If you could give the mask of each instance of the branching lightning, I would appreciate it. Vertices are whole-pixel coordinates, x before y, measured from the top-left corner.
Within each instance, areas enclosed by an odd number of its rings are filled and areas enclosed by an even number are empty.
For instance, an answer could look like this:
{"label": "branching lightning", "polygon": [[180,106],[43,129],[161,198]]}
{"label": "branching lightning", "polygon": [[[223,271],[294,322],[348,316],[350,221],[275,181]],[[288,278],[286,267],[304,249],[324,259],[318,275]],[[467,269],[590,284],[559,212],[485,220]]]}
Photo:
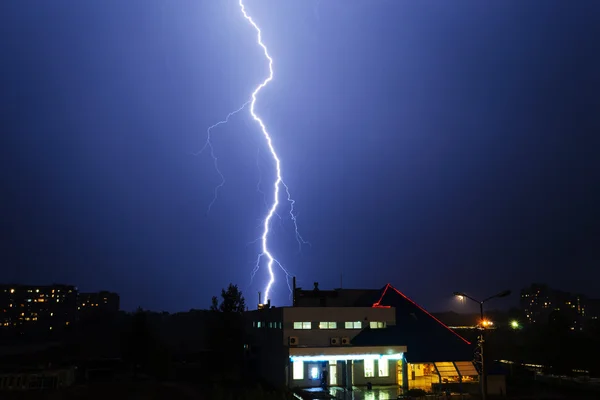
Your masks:
{"label": "branching lightning", "polygon": [[264,256],[267,260],[267,267],[269,275],[269,280],[264,291],[264,301],[269,300],[271,288],[275,282],[275,277],[272,265],[277,264],[286,274],[286,278],[290,275],[283,266],[272,254],[269,249],[268,242],[271,220],[276,213],[279,205],[279,199],[281,187],[283,186],[290,204],[290,217],[294,225],[296,238],[300,247],[305,242],[298,230],[297,221],[294,211],[294,206],[295,202],[292,198],[288,187],[283,180],[282,176],[280,159],[273,145],[271,137],[262,119],[256,114],[255,109],[258,93],[273,80],[274,73],[273,68],[273,60],[270,55],[266,46],[262,40],[262,32],[258,26],[246,11],[243,0],[239,0],[240,9],[246,20],[250,23],[257,33],[257,44],[262,48],[264,56],[268,61],[269,73],[266,79],[256,87],[251,96],[250,107],[250,113],[255,121],[257,122],[266,141],[272,157],[275,163],[276,173],[276,178],[273,184],[273,202],[264,220],[263,227],[263,232],[261,236],[262,252],[258,255],[252,277],[259,270],[261,260]]}
{"label": "branching lightning", "polygon": [[212,144],[212,136],[211,134],[213,129],[221,125],[228,123],[230,118],[244,109],[251,101],[247,101],[247,102],[237,109],[229,113],[224,120],[222,120],[214,124],[207,128],[207,137],[206,141],[204,145],[195,155],[201,155],[208,147],[210,150],[210,154],[213,160],[214,167],[221,179],[221,182],[215,187],[214,191],[214,195],[212,200],[209,204],[208,208],[207,213],[210,213],[212,207],[217,199],[219,190],[224,186],[225,182],[224,176],[220,170],[218,166],[218,159],[215,154],[213,145]]}
{"label": "branching lightning", "polygon": [[[273,255],[269,247],[269,239],[271,223],[274,216],[280,216],[277,212],[280,202],[281,190],[285,191],[286,199],[290,203],[289,216],[294,225],[295,235],[300,251],[303,244],[310,244],[303,239],[299,232],[294,208],[295,202],[291,196],[289,188],[285,183],[282,177],[281,162],[272,142],[272,139],[264,123],[255,111],[257,97],[261,90],[271,82],[274,76],[273,61],[266,46],[263,42],[261,30],[247,12],[243,0],[238,0],[240,10],[244,17],[255,30],[257,37],[257,43],[262,49],[264,55],[268,62],[269,74],[253,91],[249,100],[236,110],[229,113],[225,119],[214,124],[207,129],[207,141],[197,155],[209,148],[215,168],[222,181],[215,187],[214,196],[208,208],[209,213],[217,199],[219,190],[225,185],[225,179],[218,166],[218,161],[215,155],[211,139],[212,130],[220,125],[227,123],[231,117],[245,109],[249,104],[250,108],[250,115],[259,126],[275,165],[276,177],[273,183],[273,194],[271,206],[267,205],[268,211],[262,223],[262,234],[255,242],[261,241],[261,251],[258,255],[251,276],[252,280],[260,267],[262,262],[265,257],[269,278],[268,282],[263,292],[265,302],[269,300],[271,290],[275,282],[274,265],[278,266],[286,275],[287,287],[291,290],[288,278],[291,276],[281,263]],[[257,191],[264,194],[260,187],[261,181],[257,185]]]}

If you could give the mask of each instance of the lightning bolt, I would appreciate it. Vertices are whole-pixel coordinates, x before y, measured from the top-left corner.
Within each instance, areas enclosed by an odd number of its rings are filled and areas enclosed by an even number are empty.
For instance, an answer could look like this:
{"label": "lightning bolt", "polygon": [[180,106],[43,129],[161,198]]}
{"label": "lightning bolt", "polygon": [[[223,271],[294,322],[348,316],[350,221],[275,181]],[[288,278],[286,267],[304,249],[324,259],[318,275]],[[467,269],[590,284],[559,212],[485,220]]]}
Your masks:
{"label": "lightning bolt", "polygon": [[210,213],[212,207],[217,200],[219,191],[225,184],[225,178],[218,166],[218,159],[215,154],[214,149],[212,142],[212,130],[221,125],[228,123],[231,117],[240,112],[251,102],[249,100],[240,107],[234,111],[230,112],[226,117],[226,118],[214,124],[207,128],[207,138],[205,143],[203,147],[196,153],[193,155],[198,156],[204,152],[208,148],[210,149],[210,153],[215,169],[220,177],[222,181],[214,188],[214,195],[212,200],[209,204],[208,208],[207,213]]}
{"label": "lightning bolt", "polygon": [[[259,127],[265,139],[276,169],[276,178],[273,184],[273,194],[271,206],[267,205],[266,194],[261,190],[262,174],[257,184],[257,191],[263,195],[268,212],[261,224],[263,228],[260,237],[250,243],[261,242],[261,251],[258,255],[251,274],[251,282],[261,266],[261,262],[265,257],[269,276],[269,280],[263,293],[265,302],[270,299],[270,293],[275,281],[274,266],[278,266],[286,275],[286,281],[291,297],[292,290],[289,279],[292,275],[285,268],[273,255],[269,249],[269,239],[271,223],[274,216],[281,218],[277,211],[280,204],[279,200],[281,191],[285,191],[286,199],[290,205],[289,216],[294,226],[295,234],[300,252],[303,244],[311,245],[300,235],[294,207],[295,201],[291,196],[289,188],[285,183],[282,176],[280,159],[275,149],[270,135],[264,123],[255,111],[255,107],[258,95],[262,89],[268,85],[273,79],[274,74],[273,67],[273,61],[266,46],[262,40],[262,31],[246,11],[243,0],[238,0],[239,7],[244,17],[256,31],[257,37],[257,43],[262,49],[264,55],[268,62],[269,74],[254,90],[251,95],[251,99],[246,102],[237,109],[229,113],[226,118],[214,124],[207,128],[207,138],[203,148],[193,155],[199,155],[209,148],[214,166],[221,179],[220,183],[215,187],[213,198],[208,207],[208,213],[217,200],[219,191],[225,185],[225,178],[219,168],[212,141],[212,131],[220,125],[227,124],[232,117],[250,105],[250,114]],[[257,155],[257,165],[260,175],[260,168]]]}
{"label": "lightning bolt", "polygon": [[280,159],[273,145],[271,137],[262,119],[256,114],[255,109],[258,93],[273,80],[274,73],[273,68],[273,60],[269,54],[268,50],[262,39],[262,32],[258,26],[246,11],[243,0],[238,1],[241,12],[245,18],[255,30],[257,35],[257,44],[262,48],[264,56],[268,60],[269,74],[255,89],[251,94],[250,107],[250,114],[260,127],[262,133],[267,143],[268,148],[275,163],[276,173],[276,178],[273,184],[273,201],[268,211],[263,223],[263,231],[260,239],[262,247],[261,252],[257,258],[254,270],[252,272],[252,278],[258,270],[262,259],[266,257],[269,280],[264,291],[264,298],[265,302],[269,300],[271,288],[275,282],[275,277],[273,269],[274,263],[282,269],[288,279],[290,275],[280,262],[275,258],[269,249],[268,242],[271,222],[278,209],[281,187],[283,187],[287,196],[287,200],[290,204],[290,217],[294,225],[296,238],[300,248],[303,243],[307,243],[299,233],[294,208],[295,201],[292,198],[288,187],[283,180],[282,176]]}

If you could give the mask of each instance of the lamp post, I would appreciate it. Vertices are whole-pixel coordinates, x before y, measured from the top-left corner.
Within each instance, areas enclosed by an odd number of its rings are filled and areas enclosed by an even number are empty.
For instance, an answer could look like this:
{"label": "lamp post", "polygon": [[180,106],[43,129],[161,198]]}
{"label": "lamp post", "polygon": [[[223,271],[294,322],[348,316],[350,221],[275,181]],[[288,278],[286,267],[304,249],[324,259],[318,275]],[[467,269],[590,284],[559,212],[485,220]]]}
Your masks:
{"label": "lamp post", "polygon": [[483,307],[485,303],[492,299],[506,297],[511,294],[511,290],[505,290],[492,296],[488,297],[483,300],[478,300],[462,292],[454,292],[454,295],[459,297],[468,299],[479,304],[480,312],[480,334],[478,340],[479,359],[480,367],[480,381],[482,400],[486,400],[487,394],[487,381],[484,357],[484,345],[485,341],[484,332],[485,332],[484,315]]}

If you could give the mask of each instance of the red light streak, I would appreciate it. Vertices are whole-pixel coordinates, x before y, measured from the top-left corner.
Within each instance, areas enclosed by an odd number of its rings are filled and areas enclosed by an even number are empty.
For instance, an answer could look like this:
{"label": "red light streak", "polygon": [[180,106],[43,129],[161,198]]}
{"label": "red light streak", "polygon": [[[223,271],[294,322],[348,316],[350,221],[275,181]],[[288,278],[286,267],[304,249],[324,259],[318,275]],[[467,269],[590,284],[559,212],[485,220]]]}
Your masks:
{"label": "red light streak", "polygon": [[390,308],[390,306],[381,305],[381,301],[382,301],[389,288],[392,288],[394,291],[414,305],[433,319],[449,331],[451,332],[467,344],[471,346],[471,343],[453,330],[426,310],[411,299],[407,296],[388,283],[385,288],[378,302],[374,303],[373,306],[375,308]]}

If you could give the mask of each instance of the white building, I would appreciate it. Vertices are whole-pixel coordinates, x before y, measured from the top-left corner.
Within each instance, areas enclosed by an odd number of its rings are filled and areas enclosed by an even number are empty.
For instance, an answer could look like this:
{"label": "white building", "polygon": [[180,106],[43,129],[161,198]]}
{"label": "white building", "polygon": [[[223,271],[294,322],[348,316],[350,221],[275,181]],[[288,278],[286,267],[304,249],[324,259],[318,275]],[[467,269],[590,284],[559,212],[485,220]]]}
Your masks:
{"label": "white building", "polygon": [[461,388],[477,382],[477,373],[472,362],[473,356],[472,345],[389,284],[381,290],[345,290],[321,291],[315,283],[315,290],[305,292],[294,285],[294,307],[273,307],[261,304],[258,310],[246,312],[247,334],[249,360],[256,375],[274,385],[300,388],[321,386],[322,371],[327,371],[327,385],[347,387],[368,385],[393,385],[434,391],[444,385],[460,384]]}

